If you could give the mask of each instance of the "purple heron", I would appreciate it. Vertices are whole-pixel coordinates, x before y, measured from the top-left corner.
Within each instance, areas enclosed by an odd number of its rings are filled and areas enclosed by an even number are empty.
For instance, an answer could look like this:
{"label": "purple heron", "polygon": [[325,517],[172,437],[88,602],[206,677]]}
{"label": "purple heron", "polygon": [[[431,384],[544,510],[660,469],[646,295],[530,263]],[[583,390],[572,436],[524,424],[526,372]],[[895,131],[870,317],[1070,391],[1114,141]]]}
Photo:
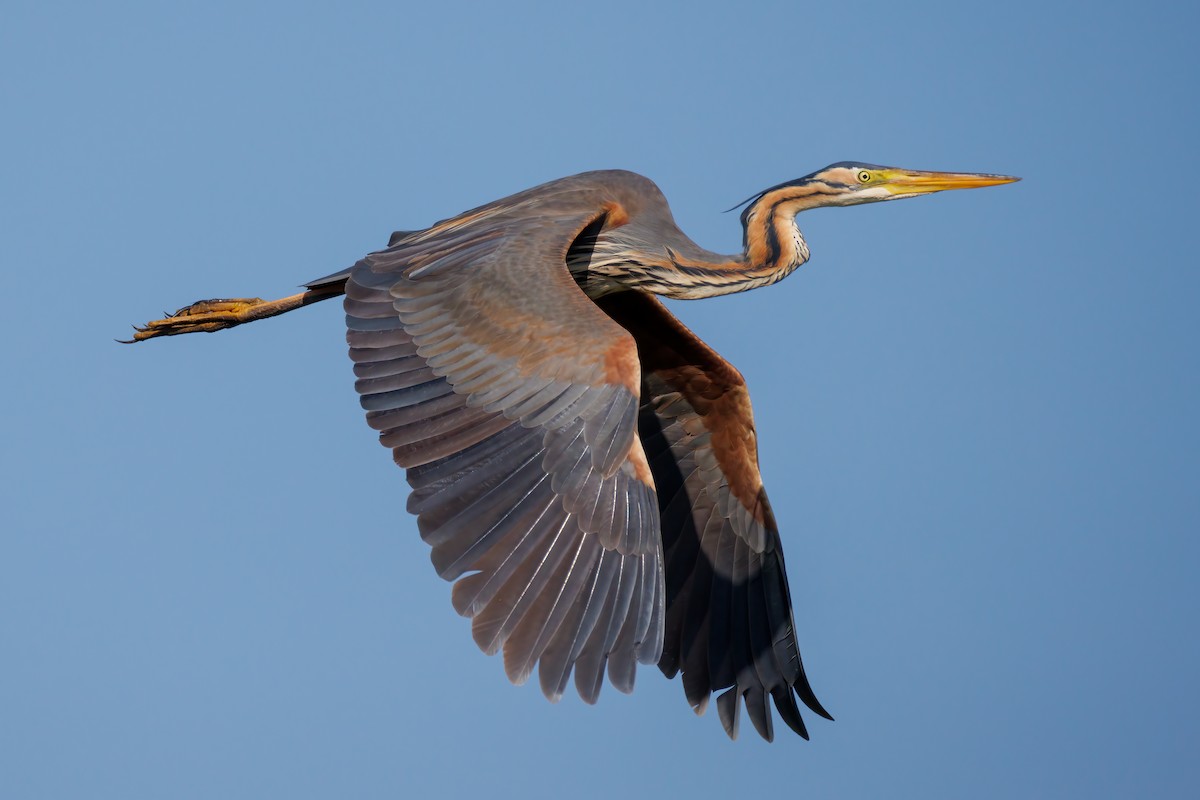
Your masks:
{"label": "purple heron", "polygon": [[746,290],[779,282],[807,260],[810,252],[794,220],[799,211],[825,206],[850,205],[1016,181],[1008,176],[914,171],[844,162],[755,194],[743,204],[744,253],[723,256],[698,247],[676,226],[664,196],[651,180],[625,171],[590,172],[547,183],[415,231],[393,233],[388,247],[281,300],[231,299],[200,301],[137,329],[133,341],[228,328],[344,294],[349,352],[368,423],[408,474],[409,503],[439,576],[453,583],[452,606],[471,620],[474,640],[489,655],[502,650],[505,672],[515,684],[528,680],[536,666],[543,694],[556,702],[571,680],[586,703],[597,701],[605,672],[618,691],[632,692],[637,664],[656,664],[670,678],[680,672],[687,701],[702,714],[713,692],[724,731],[736,738],[741,704],[761,737],[774,738],[769,698],[788,727],[808,738],[796,699],[830,720],[808,683],[798,650],[779,531],[758,470],[756,434],[747,390],[741,374],[683,325],[653,295],[690,300]]}

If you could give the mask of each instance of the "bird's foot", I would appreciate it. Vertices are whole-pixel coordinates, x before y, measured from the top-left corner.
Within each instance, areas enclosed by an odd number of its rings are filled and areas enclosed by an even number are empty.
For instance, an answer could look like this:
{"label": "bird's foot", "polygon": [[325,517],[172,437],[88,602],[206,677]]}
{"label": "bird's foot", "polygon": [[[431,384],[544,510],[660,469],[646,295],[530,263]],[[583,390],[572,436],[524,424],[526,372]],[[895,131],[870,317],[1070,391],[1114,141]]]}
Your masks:
{"label": "bird's foot", "polygon": [[323,285],[280,299],[268,301],[256,298],[213,299],[200,301],[180,309],[162,319],[149,322],[143,326],[135,326],[135,334],[131,340],[117,340],[123,343],[132,343],[158,337],[200,332],[214,332],[246,323],[275,316],[343,294],[345,289],[344,280]]}
{"label": "bird's foot", "polygon": [[132,340],[117,340],[123,343],[132,343],[158,337],[200,332],[214,332],[261,318],[263,307],[274,305],[259,298],[233,298],[229,299],[212,299],[195,302],[159,320],[150,321],[143,326],[134,326],[135,332]]}

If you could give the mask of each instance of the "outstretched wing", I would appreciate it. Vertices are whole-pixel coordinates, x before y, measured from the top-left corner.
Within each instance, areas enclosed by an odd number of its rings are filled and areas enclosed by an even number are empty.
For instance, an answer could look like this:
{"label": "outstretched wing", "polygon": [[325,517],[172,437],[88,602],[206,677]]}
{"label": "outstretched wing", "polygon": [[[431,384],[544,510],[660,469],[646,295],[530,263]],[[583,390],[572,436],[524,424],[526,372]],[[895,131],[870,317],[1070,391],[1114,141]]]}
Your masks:
{"label": "outstretched wing", "polygon": [[597,304],[635,337],[643,370],[639,430],[657,487],[666,562],[666,618],[664,647],[659,667],[670,678],[682,669],[686,696],[697,713],[703,713],[712,691],[726,690],[716,699],[719,715],[728,735],[737,737],[739,697],[743,698],[752,723],[766,740],[774,738],[768,695],[789,727],[808,738],[794,695],[815,712],[830,719],[810,689],[797,648],[790,596],[777,526],[763,487],[757,463],[757,444],[748,393],[741,375],[676,319],[655,298],[635,291],[601,297]]}
{"label": "outstretched wing", "polygon": [[573,670],[579,695],[595,703],[605,670],[619,691],[632,691],[637,662],[656,663],[660,659],[664,613],[663,558],[653,483],[636,431],[640,372],[633,338],[601,312],[576,286],[566,267],[566,252],[582,232],[624,223],[625,173],[570,178],[479,208],[421,231],[394,238],[389,249],[368,256],[352,269],[345,288],[348,335],[362,406],[413,486],[408,503],[440,577],[454,581],[453,607],[473,620],[473,638],[486,653],[503,649],[506,672],[513,682],[524,682],[537,664],[542,690],[553,701],[561,696]]}

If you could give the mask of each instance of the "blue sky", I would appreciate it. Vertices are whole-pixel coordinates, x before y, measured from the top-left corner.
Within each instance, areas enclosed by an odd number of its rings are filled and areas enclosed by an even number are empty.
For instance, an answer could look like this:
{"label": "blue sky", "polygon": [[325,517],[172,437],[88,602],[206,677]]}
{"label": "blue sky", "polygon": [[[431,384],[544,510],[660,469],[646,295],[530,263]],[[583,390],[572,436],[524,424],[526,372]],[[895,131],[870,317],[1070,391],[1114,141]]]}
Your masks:
{"label": "blue sky", "polygon": [[[10,798],[453,797],[518,790],[529,796],[1080,797],[1188,797],[1200,781],[1196,564],[1200,558],[1200,330],[1195,246],[1196,12],[1183,4],[731,3],[490,4],[11,2],[0,30],[0,193],[6,272],[0,574],[0,773]],[[382,246],[393,228],[414,228],[537,183],[590,168],[626,167],[654,178],[699,244],[728,253],[741,247],[737,216],[719,212],[757,190],[847,158],[916,168],[1005,172],[1025,178],[1017,185],[801,216],[813,260],[778,287],[671,308],[745,374],[754,398],[764,476],[783,531],[804,659],[816,692],[838,721],[809,720],[813,741],[727,741],[715,717],[690,714],[680,685],[644,668],[630,698],[606,688],[596,708],[571,697],[552,707],[533,686],[509,687],[499,662],[477,652],[406,513],[404,480],[360,417],[336,301],[236,331],[119,347],[128,327],[203,296],[282,294]]]}

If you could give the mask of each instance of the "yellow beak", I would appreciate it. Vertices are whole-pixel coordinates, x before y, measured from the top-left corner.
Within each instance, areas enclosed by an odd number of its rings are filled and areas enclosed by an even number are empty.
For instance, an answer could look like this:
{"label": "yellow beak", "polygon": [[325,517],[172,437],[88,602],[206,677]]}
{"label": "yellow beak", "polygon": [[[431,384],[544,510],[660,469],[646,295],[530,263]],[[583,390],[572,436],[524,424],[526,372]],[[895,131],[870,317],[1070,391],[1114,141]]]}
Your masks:
{"label": "yellow beak", "polygon": [[990,174],[889,170],[884,173],[884,186],[896,194],[923,194],[947,190],[977,188],[1011,183],[1021,180],[1016,177]]}

